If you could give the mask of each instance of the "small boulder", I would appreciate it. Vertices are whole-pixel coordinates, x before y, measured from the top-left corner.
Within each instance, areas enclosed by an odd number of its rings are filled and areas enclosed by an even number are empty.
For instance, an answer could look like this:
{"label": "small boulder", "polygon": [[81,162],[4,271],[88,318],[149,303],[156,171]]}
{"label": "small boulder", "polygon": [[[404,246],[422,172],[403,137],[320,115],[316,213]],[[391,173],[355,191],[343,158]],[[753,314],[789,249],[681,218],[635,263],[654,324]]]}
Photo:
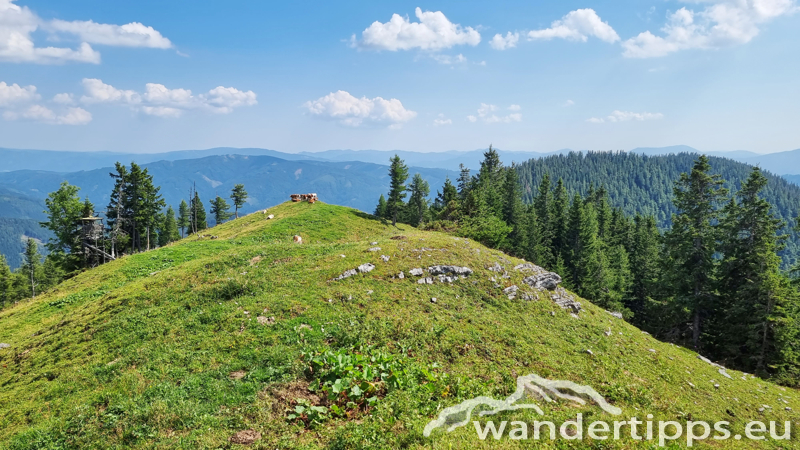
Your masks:
{"label": "small boulder", "polygon": [[4,343],[0,343],[0,349],[10,348],[11,346],[10,344]]}
{"label": "small boulder", "polygon": [[372,271],[375,267],[372,263],[366,263],[359,266],[358,267],[358,272],[361,273],[367,273]]}
{"label": "small boulder", "polygon": [[422,276],[424,272],[423,273],[423,269],[419,268],[414,268],[410,270],[410,274],[416,276]]}
{"label": "small boulder", "polygon": [[438,298],[435,297],[431,298],[431,303],[435,303],[433,304],[437,303],[437,299]]}
{"label": "small boulder", "polygon": [[417,281],[419,285],[420,284],[433,284],[433,279],[430,277],[425,277],[427,278],[422,278]]}
{"label": "small boulder", "polygon": [[267,220],[270,220],[274,218],[274,216],[275,215],[271,214],[267,216]]}
{"label": "small boulder", "polygon": [[488,270],[495,272],[503,272],[504,270],[505,269],[501,266],[500,266],[498,262],[494,262],[494,263],[492,266],[488,267]]}
{"label": "small boulder", "polygon": [[470,268],[466,267],[455,266],[449,265],[436,265],[428,268],[428,272],[432,275],[446,275],[450,274],[467,276],[472,274],[473,272]]}
{"label": "small boulder", "polygon": [[523,282],[536,289],[555,290],[562,281],[561,277],[557,274],[552,272],[546,272],[541,274],[530,276],[523,279]]}
{"label": "small boulder", "polygon": [[381,255],[381,260],[384,262],[389,262],[390,258],[389,256],[385,255]]}
{"label": "small boulder", "polygon": [[333,281],[337,281],[356,275],[358,272],[354,269],[349,269],[341,274],[341,275],[333,279]]}
{"label": "small boulder", "polygon": [[503,291],[508,297],[509,300],[513,300],[515,298],[518,291],[518,287],[516,285],[512,285],[512,286],[505,288]]}
{"label": "small boulder", "polygon": [[369,248],[368,251],[373,252],[377,252],[381,250],[381,248],[379,247],[371,247],[373,248]]}
{"label": "small boulder", "polygon": [[611,312],[607,311],[608,313],[614,317],[619,319],[623,319],[623,317],[622,313],[618,312]]}
{"label": "small boulder", "polygon": [[399,279],[404,279],[405,277],[404,272],[401,271],[398,276]]}

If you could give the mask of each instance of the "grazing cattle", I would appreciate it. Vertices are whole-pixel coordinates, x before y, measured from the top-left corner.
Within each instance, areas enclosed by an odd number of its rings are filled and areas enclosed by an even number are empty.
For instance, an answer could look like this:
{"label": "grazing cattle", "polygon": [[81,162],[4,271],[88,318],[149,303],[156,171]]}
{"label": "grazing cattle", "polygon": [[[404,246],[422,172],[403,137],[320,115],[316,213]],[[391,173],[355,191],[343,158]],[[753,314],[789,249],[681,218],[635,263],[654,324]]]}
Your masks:
{"label": "grazing cattle", "polygon": [[293,238],[294,242],[300,244],[302,243],[302,237],[298,235],[295,235]]}

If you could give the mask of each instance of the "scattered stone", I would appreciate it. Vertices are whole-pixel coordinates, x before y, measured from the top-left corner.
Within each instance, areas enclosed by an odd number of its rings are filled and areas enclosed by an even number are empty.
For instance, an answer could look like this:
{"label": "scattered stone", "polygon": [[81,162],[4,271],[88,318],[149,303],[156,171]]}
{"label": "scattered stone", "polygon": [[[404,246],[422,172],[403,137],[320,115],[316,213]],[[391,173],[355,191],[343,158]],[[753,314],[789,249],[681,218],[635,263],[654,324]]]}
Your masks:
{"label": "scattered stone", "polygon": [[536,289],[555,290],[561,282],[562,280],[558,274],[550,272],[546,272],[541,274],[530,276],[523,279],[523,282]]}
{"label": "scattered stone", "polygon": [[765,408],[761,407],[763,408],[759,408],[758,411],[758,412],[763,413],[765,410]]}
{"label": "scattered stone", "polygon": [[610,330],[606,331],[605,330],[604,334],[609,337],[613,334]]}
{"label": "scattered stone", "polygon": [[522,299],[527,301],[531,301],[535,299],[532,294],[525,292],[523,292],[522,297]]}
{"label": "scattered stone", "polygon": [[404,279],[405,277],[404,273],[405,272],[401,271],[398,276],[399,279]]}
{"label": "scattered stone", "polygon": [[551,311],[550,314],[551,316],[555,316],[557,314],[553,311]]}
{"label": "scattered stone", "polygon": [[504,268],[503,267],[498,264],[500,263],[495,262],[492,266],[487,269],[494,272],[503,272],[504,270]]}
{"label": "scattered stone", "polygon": [[437,299],[436,297],[432,297],[431,299],[431,303],[435,303],[433,304],[437,303]]}
{"label": "scattered stone", "polygon": [[418,280],[418,284],[433,284],[433,279],[430,277],[425,277],[427,278],[422,278]]}
{"label": "scattered stone", "polygon": [[346,255],[342,254],[341,253],[340,257],[345,258],[346,258]]}
{"label": "scattered stone", "polygon": [[357,269],[359,273],[367,273],[372,271],[375,267],[373,264],[369,263],[364,263],[366,264],[359,265]]}
{"label": "scattered stone", "polygon": [[451,283],[457,280],[459,278],[457,277],[453,277],[445,275],[439,275],[438,278],[439,282],[445,283],[443,282]]}
{"label": "scattered stone", "polygon": [[697,356],[698,358],[699,359],[719,369],[725,369],[725,367],[713,362],[707,358],[703,356],[698,354]]}
{"label": "scattered stone", "polygon": [[271,214],[267,216],[267,220],[270,220],[274,218],[274,216],[275,215]]}
{"label": "scattered stone", "polygon": [[686,382],[693,388],[697,387],[692,383],[688,381]]}
{"label": "scattered stone", "polygon": [[591,351],[593,350],[587,349],[584,351],[588,354],[593,356],[595,354]]}
{"label": "scattered stone", "polygon": [[647,351],[650,351],[652,353],[656,353],[656,350],[654,349],[650,349]]}
{"label": "scattered stone", "polygon": [[11,347],[11,345],[6,343],[0,343],[0,349],[3,349]]}
{"label": "scattered stone", "polygon": [[718,372],[722,375],[729,379],[733,379],[732,378],[725,370],[726,369],[720,368]]}
{"label": "scattered stone", "polygon": [[381,255],[381,260],[384,262],[389,262],[390,258],[389,256],[385,255]]}
{"label": "scattered stone", "polygon": [[368,251],[373,252],[377,252],[381,250],[381,248],[379,247],[371,247],[373,248],[369,248]]}
{"label": "scattered stone", "polygon": [[238,432],[229,438],[229,441],[234,444],[249,445],[253,444],[257,440],[261,439],[261,433],[254,430],[251,429]]}
{"label": "scattered stone", "polygon": [[787,411],[790,411],[791,413],[792,409],[791,407],[785,407],[786,412]]}
{"label": "scattered stone", "polygon": [[424,272],[423,273],[423,269],[419,268],[415,268],[410,270],[410,274],[416,276],[422,276]]}
{"label": "scattered stone", "polygon": [[373,290],[368,290],[367,293],[369,295],[373,293]]}
{"label": "scattered stone", "polygon": [[453,266],[443,265],[436,265],[428,268],[429,273],[432,275],[443,275],[450,274],[469,276],[474,272],[470,268],[466,267]]}
{"label": "scattered stone", "polygon": [[623,319],[623,317],[622,313],[618,312],[613,312],[607,311],[608,313],[614,317],[619,319]]}
{"label": "scattered stone", "polygon": [[333,279],[333,281],[337,281],[356,275],[358,272],[354,269],[349,269],[341,274],[341,275]]}
{"label": "scattered stone", "polygon": [[371,245],[374,245],[372,246],[378,245],[378,242],[371,242],[370,246]]}
{"label": "scattered stone", "polygon": [[235,371],[228,374],[229,379],[234,381],[242,379],[246,374],[246,372],[244,371],[238,370],[240,371]]}
{"label": "scattered stone", "polygon": [[512,300],[516,298],[516,295],[518,291],[518,287],[516,285],[512,285],[512,286],[505,288],[503,291],[508,297],[509,300]]}
{"label": "scattered stone", "polygon": [[531,263],[525,263],[517,265],[514,268],[515,271],[532,271],[538,274],[538,273],[542,273],[546,272],[546,270],[542,268]]}
{"label": "scattered stone", "polygon": [[574,313],[579,313],[582,309],[580,302],[577,302],[573,296],[567,292],[564,288],[558,287],[555,292],[551,294],[551,298],[557,305],[563,309],[571,310]]}
{"label": "scattered stone", "polygon": [[720,385],[716,383],[715,382],[714,387],[717,389],[721,388],[720,387]]}

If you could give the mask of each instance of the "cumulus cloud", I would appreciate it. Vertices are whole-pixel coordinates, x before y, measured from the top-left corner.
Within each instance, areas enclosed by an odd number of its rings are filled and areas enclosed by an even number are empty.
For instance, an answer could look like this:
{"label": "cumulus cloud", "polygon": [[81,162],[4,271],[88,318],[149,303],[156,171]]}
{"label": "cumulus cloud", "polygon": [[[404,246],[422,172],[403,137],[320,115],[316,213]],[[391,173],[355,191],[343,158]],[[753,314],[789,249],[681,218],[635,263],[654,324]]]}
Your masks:
{"label": "cumulus cloud", "polygon": [[662,119],[664,115],[660,113],[651,113],[647,112],[639,113],[616,110],[604,118],[593,117],[587,120],[587,122],[594,123],[616,122],[639,121]]}
{"label": "cumulus cloud", "polygon": [[97,79],[84,79],[83,84],[85,93],[81,98],[81,102],[86,104],[111,103],[126,105],[145,114],[160,117],[180,117],[186,110],[203,110],[216,113],[227,114],[233,112],[235,108],[243,106],[251,106],[257,104],[257,95],[252,91],[242,91],[235,88],[219,86],[203,94],[194,95],[191,90],[179,88],[173,89],[168,88],[164,85],[155,83],[147,83],[143,94],[130,90],[124,90],[118,89]]}
{"label": "cumulus cloud", "polygon": [[610,44],[620,40],[619,36],[616,32],[607,22],[603,22],[593,9],[579,9],[570,12],[561,19],[553,22],[550,28],[530,31],[527,35],[529,40],[543,39],[547,40],[558,38],[586,42],[589,37],[595,37]]}
{"label": "cumulus cloud", "polygon": [[454,56],[439,54],[431,54],[431,58],[441,64],[448,65],[462,64],[467,62],[467,58],[460,54]]}
{"label": "cumulus cloud", "polygon": [[504,38],[501,34],[496,34],[489,43],[491,47],[497,50],[503,50],[516,47],[520,36],[518,32],[508,32]]}
{"label": "cumulus cloud", "polygon": [[481,38],[479,32],[472,28],[453,23],[440,11],[435,12],[427,11],[423,12],[418,6],[414,11],[418,22],[411,22],[409,18],[394,14],[388,22],[384,23],[376,21],[363,31],[360,41],[354,34],[351,39],[351,45],[358,49],[394,51],[416,49],[435,51],[450,48],[457,45],[477,45]]}
{"label": "cumulus cloud", "polygon": [[37,92],[37,88],[31,85],[23,87],[15,83],[10,85],[5,82],[0,82],[0,107],[6,107],[16,104],[32,102],[40,99],[40,96]]}
{"label": "cumulus cloud", "polygon": [[358,98],[345,91],[340,90],[315,100],[306,102],[303,106],[313,115],[322,118],[333,120],[347,126],[357,127],[365,123],[372,124],[386,124],[396,128],[415,117],[418,113],[406,109],[398,99],[385,99],[381,97],[370,98],[364,97]]}
{"label": "cumulus cloud", "polygon": [[668,15],[666,25],[661,30],[664,36],[659,36],[647,31],[623,42],[623,56],[633,58],[647,58],[664,56],[681,50],[694,49],[715,49],[747,43],[757,36],[762,25],[777,17],[797,11],[795,0],[723,0],[717,1],[698,12],[684,7]]}
{"label": "cumulus cloud", "polygon": [[[14,0],[0,0],[0,61],[18,63],[57,64],[75,62],[99,64],[101,59],[100,53],[93,49],[90,44],[135,47],[168,48],[172,46],[171,42],[157,31],[140,23],[132,23],[125,25],[100,24],[90,21],[43,20],[28,8],[17,5]],[[47,31],[52,39],[58,40],[61,35],[75,36],[82,42],[76,48],[47,46],[43,47],[35,45],[32,34],[39,29]]]}
{"label": "cumulus cloud", "polygon": [[0,109],[5,120],[28,120],[54,124],[81,125],[91,121],[91,114],[80,108],[68,108],[58,113],[36,102],[42,99],[34,85],[22,86],[15,83],[11,85],[0,81]]}
{"label": "cumulus cloud", "polygon": [[446,118],[444,114],[439,114],[437,118],[433,121],[434,126],[439,126],[450,125],[452,124],[452,120],[448,118]]}
{"label": "cumulus cloud", "polygon": [[[480,120],[486,123],[501,123],[520,122],[522,119],[522,113],[513,113],[503,116],[499,116],[495,113],[500,109],[497,105],[482,103],[481,104],[477,111],[477,115],[468,115],[467,120],[474,123]],[[512,111],[518,111],[522,109],[519,105],[512,105],[507,108]]]}
{"label": "cumulus cloud", "polygon": [[84,42],[101,45],[131,47],[140,47],[166,49],[172,48],[172,42],[152,27],[137,22],[133,22],[125,25],[101,24],[90,21],[72,21],[54,20],[45,25],[48,30],[65,33],[72,34],[78,37]]}
{"label": "cumulus cloud", "polygon": [[59,93],[54,96],[52,100],[54,103],[65,104],[65,105],[70,104],[74,104],[75,100],[74,99],[74,95],[70,93]]}

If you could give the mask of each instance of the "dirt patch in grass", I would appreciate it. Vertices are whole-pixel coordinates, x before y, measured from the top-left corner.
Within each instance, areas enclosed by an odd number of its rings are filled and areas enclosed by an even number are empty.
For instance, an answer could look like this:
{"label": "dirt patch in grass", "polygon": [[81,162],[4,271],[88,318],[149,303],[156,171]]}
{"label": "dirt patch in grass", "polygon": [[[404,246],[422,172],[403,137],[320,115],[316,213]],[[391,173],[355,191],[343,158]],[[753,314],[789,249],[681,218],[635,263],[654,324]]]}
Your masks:
{"label": "dirt patch in grass", "polygon": [[273,399],[272,408],[273,412],[277,414],[284,414],[286,410],[295,406],[298,399],[306,400],[313,405],[320,405],[322,402],[321,398],[309,390],[309,383],[304,380],[300,380],[287,383],[278,384],[270,387],[266,390],[262,392],[262,397]]}

